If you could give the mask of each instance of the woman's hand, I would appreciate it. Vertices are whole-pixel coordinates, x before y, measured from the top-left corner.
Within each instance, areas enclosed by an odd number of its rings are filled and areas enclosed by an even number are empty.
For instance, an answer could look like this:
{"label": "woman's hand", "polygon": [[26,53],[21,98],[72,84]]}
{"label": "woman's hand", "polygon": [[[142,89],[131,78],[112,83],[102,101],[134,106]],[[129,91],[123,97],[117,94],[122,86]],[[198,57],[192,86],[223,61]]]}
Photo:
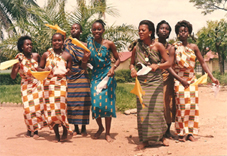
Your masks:
{"label": "woman's hand", "polygon": [[186,88],[188,88],[190,84],[185,80],[181,80],[180,83]]}
{"label": "woman's hand", "polygon": [[131,76],[132,78],[137,77],[137,72],[134,67],[133,69],[132,67],[131,72]]}
{"label": "woman's hand", "polygon": [[157,70],[159,67],[159,65],[157,64],[151,64],[149,67],[151,68],[153,72]]}
{"label": "woman's hand", "polygon": [[15,71],[17,71],[18,72],[20,68],[20,63],[16,63],[15,65],[14,63]]}
{"label": "woman's hand", "polygon": [[113,77],[114,75],[114,68],[112,67],[107,74],[108,77]]}
{"label": "woman's hand", "polygon": [[43,70],[45,71],[49,71],[52,70],[48,67],[47,67]]}
{"label": "woman's hand", "polygon": [[217,81],[219,80],[213,77],[212,79],[211,79],[213,83],[215,83],[218,87],[220,85],[219,81]]}
{"label": "woman's hand", "polygon": [[69,76],[73,73],[71,71],[68,67],[66,70],[67,70],[66,75]]}
{"label": "woman's hand", "polygon": [[82,59],[82,61],[83,63],[88,62],[89,59],[91,54],[90,52],[84,51],[84,55]]}

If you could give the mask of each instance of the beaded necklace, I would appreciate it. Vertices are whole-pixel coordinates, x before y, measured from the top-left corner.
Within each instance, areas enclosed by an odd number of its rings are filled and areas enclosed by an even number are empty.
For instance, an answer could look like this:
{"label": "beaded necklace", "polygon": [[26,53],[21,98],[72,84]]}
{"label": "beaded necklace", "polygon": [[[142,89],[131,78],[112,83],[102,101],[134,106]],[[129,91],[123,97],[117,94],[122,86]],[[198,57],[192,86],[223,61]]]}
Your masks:
{"label": "beaded necklace", "polygon": [[103,39],[101,40],[100,47],[98,50],[98,52],[96,47],[95,44],[95,40],[93,38],[93,45],[95,49],[95,50],[98,54],[98,56],[101,56],[102,43]]}

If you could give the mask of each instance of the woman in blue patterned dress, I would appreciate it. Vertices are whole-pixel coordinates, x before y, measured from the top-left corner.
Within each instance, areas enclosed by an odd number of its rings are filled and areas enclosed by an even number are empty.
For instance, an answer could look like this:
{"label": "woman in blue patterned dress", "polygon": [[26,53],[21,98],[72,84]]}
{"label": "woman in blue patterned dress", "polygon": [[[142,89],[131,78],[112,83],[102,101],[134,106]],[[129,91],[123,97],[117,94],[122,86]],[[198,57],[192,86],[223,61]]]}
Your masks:
{"label": "woman in blue patterned dress", "polygon": [[[110,137],[110,133],[111,121],[112,117],[116,117],[115,108],[115,101],[116,97],[115,95],[116,81],[114,77],[114,71],[120,62],[118,54],[116,50],[115,44],[111,41],[101,38],[105,30],[104,28],[105,24],[102,20],[98,20],[93,23],[91,31],[92,31],[93,37],[88,38],[88,42],[87,45],[90,51],[91,51],[90,62],[93,66],[91,83],[91,95],[92,111],[92,115],[93,119],[95,118],[99,128],[95,135],[94,134],[94,139],[98,139],[101,134],[104,130],[101,118],[105,116],[106,133],[105,138],[108,142],[112,142],[114,140]],[[107,75],[109,78],[106,87],[99,93],[96,92],[97,86]],[[111,68],[111,52],[116,60],[115,64]]]}

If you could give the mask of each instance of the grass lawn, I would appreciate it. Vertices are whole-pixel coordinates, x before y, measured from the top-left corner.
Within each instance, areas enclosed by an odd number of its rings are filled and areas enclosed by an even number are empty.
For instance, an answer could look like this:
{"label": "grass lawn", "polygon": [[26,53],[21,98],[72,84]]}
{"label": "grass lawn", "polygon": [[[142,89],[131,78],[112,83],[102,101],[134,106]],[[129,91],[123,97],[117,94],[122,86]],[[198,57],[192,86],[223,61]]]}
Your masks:
{"label": "grass lawn", "polygon": [[0,101],[1,103],[4,102],[22,103],[21,98],[20,85],[1,85],[0,88]]}
{"label": "grass lawn", "polygon": [[[119,83],[117,84],[116,95],[116,107],[117,111],[122,111],[133,108],[136,108],[136,97],[135,95],[130,93],[134,86],[134,84]],[[6,102],[21,103],[21,96],[20,89],[20,85],[1,85],[0,88],[0,102]]]}

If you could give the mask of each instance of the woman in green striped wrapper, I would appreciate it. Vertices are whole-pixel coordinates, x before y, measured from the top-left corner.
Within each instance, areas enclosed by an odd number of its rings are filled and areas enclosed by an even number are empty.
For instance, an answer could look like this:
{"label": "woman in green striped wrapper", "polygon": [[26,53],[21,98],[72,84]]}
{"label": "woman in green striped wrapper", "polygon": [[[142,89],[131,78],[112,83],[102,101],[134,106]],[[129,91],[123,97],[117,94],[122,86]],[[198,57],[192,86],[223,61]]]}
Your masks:
{"label": "woman in green striped wrapper", "polygon": [[[138,79],[140,83],[142,88],[145,92],[142,104],[137,97],[137,117],[138,127],[139,139],[141,143],[137,147],[139,150],[144,148],[149,145],[149,141],[153,141],[155,142],[162,141],[165,146],[169,145],[168,141],[163,137],[167,129],[166,121],[164,117],[163,100],[163,84],[162,73],[161,69],[165,69],[171,66],[173,60],[173,56],[168,57],[168,56],[164,47],[162,44],[154,40],[155,39],[154,35],[155,31],[154,24],[148,20],[144,20],[139,23],[139,34],[140,38],[137,42],[135,46],[133,47],[130,68],[132,78],[137,76],[137,72],[134,65],[137,65],[138,62],[142,63],[152,68],[152,69],[147,75],[138,76]],[[162,59],[166,61],[164,63],[160,63]]]}

